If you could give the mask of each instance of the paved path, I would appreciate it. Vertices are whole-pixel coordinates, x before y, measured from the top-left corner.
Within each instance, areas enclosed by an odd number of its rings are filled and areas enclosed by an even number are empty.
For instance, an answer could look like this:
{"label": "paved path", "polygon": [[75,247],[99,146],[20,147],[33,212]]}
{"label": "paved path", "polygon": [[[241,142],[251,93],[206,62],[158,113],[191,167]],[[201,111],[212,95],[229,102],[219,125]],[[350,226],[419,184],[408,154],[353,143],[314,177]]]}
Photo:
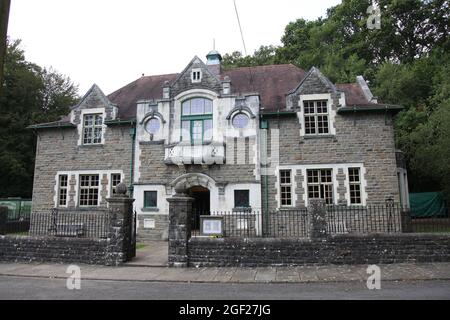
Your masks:
{"label": "paved path", "polygon": [[[180,282],[203,283],[298,283],[325,282],[366,282],[368,277],[367,271],[367,265],[348,265],[312,266],[260,268],[177,268],[128,266],[114,267],[83,265],[79,265],[81,269],[81,276],[83,280],[141,281],[146,282]],[[380,265],[382,281],[411,280],[450,280],[450,263],[432,263],[424,264],[405,263],[397,264]],[[9,276],[55,278],[65,279],[69,276],[66,272],[68,265],[35,263],[31,264],[0,263],[0,276]]]}
{"label": "paved path", "polygon": [[168,241],[151,241],[146,243],[144,247],[136,251],[136,257],[131,260],[133,261],[127,262],[127,265],[139,266],[158,267],[163,267],[167,266],[168,262]]}
{"label": "paved path", "polygon": [[[74,300],[78,299],[89,300],[105,299],[109,300],[122,299],[141,300],[145,299],[156,300],[195,300],[197,305],[208,305],[208,302],[201,302],[197,300],[280,300],[303,299],[400,299],[450,299],[450,280],[382,282],[380,290],[368,290],[365,283],[358,282],[318,283],[242,283],[238,284],[222,283],[188,283],[156,282],[114,281],[82,280],[80,290],[67,290],[65,279],[56,279],[9,277],[0,277],[0,299],[41,299]],[[163,310],[166,318],[176,318],[180,307]],[[271,307],[274,314],[284,313],[285,307],[275,305]]]}

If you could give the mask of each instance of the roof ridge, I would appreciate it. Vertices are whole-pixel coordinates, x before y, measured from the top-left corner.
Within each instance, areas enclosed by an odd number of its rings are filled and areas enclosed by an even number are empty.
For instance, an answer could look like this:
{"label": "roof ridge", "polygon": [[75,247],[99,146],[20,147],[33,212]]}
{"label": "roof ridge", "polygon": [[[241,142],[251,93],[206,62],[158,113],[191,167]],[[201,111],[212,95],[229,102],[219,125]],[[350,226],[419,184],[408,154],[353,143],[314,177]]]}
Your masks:
{"label": "roof ridge", "polygon": [[292,66],[300,70],[301,70],[305,71],[303,69],[291,63],[284,63],[282,64],[270,64],[266,65],[248,66],[244,66],[232,68],[233,69],[224,70],[224,72],[240,69],[249,68],[269,67],[276,66]]}

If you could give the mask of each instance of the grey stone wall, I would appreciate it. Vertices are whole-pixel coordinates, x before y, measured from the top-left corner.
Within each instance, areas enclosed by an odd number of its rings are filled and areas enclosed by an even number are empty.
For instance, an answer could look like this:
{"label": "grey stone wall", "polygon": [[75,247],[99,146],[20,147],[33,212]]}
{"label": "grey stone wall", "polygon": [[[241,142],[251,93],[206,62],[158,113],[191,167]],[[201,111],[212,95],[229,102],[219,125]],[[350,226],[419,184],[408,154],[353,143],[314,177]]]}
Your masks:
{"label": "grey stone wall", "polygon": [[[130,171],[132,140],[129,134],[130,127],[124,126],[109,126],[104,133],[105,137],[105,144],[96,146],[77,146],[78,136],[77,128],[55,129],[38,130],[37,144],[33,192],[33,212],[42,212],[54,207],[54,198],[56,183],[55,177],[58,171],[93,170],[123,170],[125,177],[125,182],[128,184],[130,180]],[[75,206],[75,176],[69,176],[68,203],[70,208]],[[100,179],[101,191],[102,199],[101,206],[106,206],[106,197],[108,193],[108,179],[111,178],[104,174]]]}
{"label": "grey stone wall", "polygon": [[[191,62],[179,77],[176,82],[172,84],[171,89],[171,96],[173,97],[184,91],[194,89],[209,89],[215,91],[219,93],[221,89],[221,84],[219,80],[209,71],[205,64],[199,59]],[[202,69],[202,78],[200,83],[192,83],[191,78],[191,72],[193,68],[198,68]]]}
{"label": "grey stone wall", "polygon": [[[368,196],[366,204],[384,203],[387,198],[393,198],[395,202],[399,202],[396,159],[393,127],[390,120],[390,116],[382,113],[360,113],[356,115],[337,115],[335,119],[336,137],[306,138],[300,137],[300,125],[297,117],[283,118],[279,120],[269,119],[269,128],[280,129],[280,165],[305,165],[320,164],[363,163],[367,171],[364,178],[367,182],[366,192]],[[277,180],[275,176],[268,176],[269,210],[273,211],[277,208],[276,197],[276,187]],[[297,175],[297,208],[305,205],[302,199],[303,193],[307,191],[302,189],[301,183],[306,177]],[[345,188],[343,172],[338,172],[338,192],[335,196],[342,202]],[[269,141],[270,147],[270,134]]]}
{"label": "grey stone wall", "polygon": [[208,175],[218,183],[236,183],[255,182],[254,172],[255,168],[254,164],[235,165],[231,164],[215,165],[204,167],[197,165],[187,165],[181,168],[175,165],[168,165],[164,163],[164,156],[165,152],[164,145],[160,144],[141,144],[140,162],[141,162],[139,183],[159,184],[168,185],[175,179],[181,175],[187,173],[202,173]]}
{"label": "grey stone wall", "polygon": [[[149,241],[155,241],[164,240],[164,241],[168,240],[168,232],[169,218],[167,214],[140,214],[138,216],[139,226],[137,230],[137,241],[145,243]],[[151,219],[155,220],[155,229],[144,229],[144,219]]]}
{"label": "grey stone wall", "polygon": [[417,262],[450,262],[450,235],[424,234],[396,234],[394,235],[338,235],[318,241],[312,241],[304,239],[281,239],[265,238],[243,239],[223,238],[219,239],[199,238],[191,238],[189,242],[189,266],[237,266],[244,267],[267,266],[289,266],[315,264],[367,264]]}
{"label": "grey stone wall", "polygon": [[0,236],[0,261],[19,262],[44,262],[67,263],[107,264],[106,254],[108,242],[107,238],[98,240],[88,239],[60,238],[40,237]]}

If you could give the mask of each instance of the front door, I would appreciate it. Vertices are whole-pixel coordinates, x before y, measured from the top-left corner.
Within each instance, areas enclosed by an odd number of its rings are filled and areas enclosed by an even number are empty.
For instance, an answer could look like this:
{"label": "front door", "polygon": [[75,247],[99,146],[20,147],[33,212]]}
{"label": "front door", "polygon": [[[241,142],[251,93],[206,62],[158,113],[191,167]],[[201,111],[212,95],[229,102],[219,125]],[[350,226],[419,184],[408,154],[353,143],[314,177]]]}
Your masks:
{"label": "front door", "polygon": [[197,187],[193,187],[188,190],[188,193],[190,197],[194,198],[192,216],[192,223],[191,230],[200,230],[200,215],[210,215],[210,191],[206,188],[198,186]]}

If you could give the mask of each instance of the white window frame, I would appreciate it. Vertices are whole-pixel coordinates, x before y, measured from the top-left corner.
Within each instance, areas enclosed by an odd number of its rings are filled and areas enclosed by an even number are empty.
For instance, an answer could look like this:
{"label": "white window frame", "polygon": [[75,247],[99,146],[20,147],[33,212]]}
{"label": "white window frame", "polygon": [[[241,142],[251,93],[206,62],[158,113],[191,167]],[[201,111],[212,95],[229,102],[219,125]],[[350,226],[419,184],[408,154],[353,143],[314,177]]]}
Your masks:
{"label": "white window frame", "polygon": [[191,74],[191,82],[194,83],[200,83],[202,79],[202,69],[198,68],[194,68],[196,69],[192,69]]}
{"label": "white window frame", "polygon": [[[349,205],[353,205],[351,206],[358,205],[362,205],[363,200],[362,193],[362,185],[361,172],[361,168],[357,167],[349,167],[347,170],[349,181],[348,179],[349,186],[348,190],[349,198]],[[359,186],[359,200],[361,200],[357,203],[352,203],[351,191],[351,187],[353,186]],[[356,170],[354,169],[358,170],[358,181],[351,181],[350,178],[350,170]]]}
{"label": "white window frame", "polygon": [[[81,170],[77,171],[58,171],[55,176],[55,184],[53,200],[54,204],[54,207],[58,207],[59,195],[59,175],[68,175],[68,183],[74,178],[75,182],[73,199],[75,207],[80,207],[79,203],[80,185],[80,175],[99,175],[100,179],[99,188],[99,194],[98,201],[99,205],[108,205],[104,201],[105,197],[107,198],[112,196],[112,187],[111,174],[121,174],[121,182],[125,181],[125,175],[122,170]],[[106,187],[107,195],[102,197],[103,186],[101,182],[105,178],[104,175],[108,181],[108,185]],[[71,190],[68,190],[68,204],[72,195],[70,194]],[[68,188],[71,187],[69,183]]]}
{"label": "white window frame", "polygon": [[[293,196],[295,192],[293,184],[293,180],[294,178],[292,169],[281,169],[278,171],[279,177],[279,199],[280,207],[283,208],[289,208],[294,207],[294,196]],[[289,187],[290,189],[290,204],[284,204],[283,206],[283,187]],[[289,171],[289,179],[290,179],[289,183],[283,183],[282,180],[282,176],[281,172],[284,171]]]}
{"label": "white window frame", "polygon": [[[105,136],[107,127],[105,123],[106,117],[106,112],[105,108],[94,108],[90,109],[82,109],[79,116],[79,124],[77,125],[78,137],[79,137],[77,145],[80,146],[94,146],[103,145],[105,142]],[[84,144],[84,117],[85,115],[89,115],[91,114],[101,114],[102,118],[102,128],[101,143],[91,144]]]}
{"label": "white window frame", "polygon": [[[79,182],[79,186],[78,199],[79,207],[98,207],[101,203],[100,199],[101,199],[100,195],[101,189],[101,180],[102,178],[100,174],[82,174],[78,176]],[[90,194],[89,190],[97,190],[97,199],[96,204],[81,204],[81,199],[82,189],[84,189],[88,190],[88,195]],[[89,179],[89,185],[87,186],[81,186],[81,179],[83,176],[87,177],[91,177]],[[96,186],[91,184],[94,176],[98,176],[98,183]],[[87,201],[90,202],[89,198]]]}
{"label": "white window frame", "polygon": [[[311,137],[332,136],[336,135],[336,130],[334,124],[335,124],[336,112],[333,107],[333,101],[330,94],[315,94],[301,95],[298,104],[298,110],[297,114],[298,120],[300,124],[300,137]],[[327,102],[328,120],[328,124],[329,132],[325,134],[306,134],[305,125],[304,102],[309,101],[324,101],[326,100]]]}
{"label": "white window frame", "polygon": [[[309,136],[324,135],[330,135],[329,107],[327,100],[307,100],[303,101],[304,105],[303,108],[305,128],[305,135]],[[307,133],[306,122],[307,117],[313,118],[314,128],[314,133]],[[309,113],[304,112],[306,108],[305,104],[313,104],[313,112]],[[325,107],[328,112],[319,112],[319,104],[326,103]],[[326,123],[326,126],[322,126],[322,130],[327,132],[319,132],[321,128],[321,123]],[[326,117],[326,121],[319,121],[319,117]]]}
{"label": "white window frame", "polygon": [[[292,170],[293,178],[293,190],[294,208],[298,201],[302,200],[305,206],[309,206],[309,202],[307,191],[308,191],[307,178],[307,174],[306,170],[311,169],[332,169],[334,204],[338,205],[339,201],[345,200],[345,203],[350,206],[350,194],[348,168],[359,168],[360,170],[362,203],[356,206],[366,206],[368,198],[367,189],[367,181],[366,179],[367,175],[366,168],[363,163],[344,163],[340,164],[332,163],[327,164],[296,165],[280,165],[276,167],[277,180],[275,186],[277,190],[277,201],[278,209],[283,208],[281,205],[280,191],[279,180],[280,182],[279,171],[281,170],[288,169]],[[337,177],[341,168],[345,177],[344,185],[346,190],[344,199],[340,198],[340,194],[338,192],[338,186],[339,188]],[[295,178],[298,174],[303,177],[301,184],[301,186],[304,191],[301,197],[296,194],[297,186],[297,182]]]}
{"label": "white window frame", "polygon": [[[322,193],[321,186],[331,186],[331,203],[326,203],[327,205],[331,205],[335,203],[336,204],[334,188],[335,190],[334,184],[335,182],[333,169],[331,168],[325,168],[317,169],[313,168],[310,168],[306,169],[306,175],[305,177],[307,185],[307,189],[305,190],[308,200],[326,200],[325,192],[326,194],[325,187],[323,190],[323,195]],[[311,186],[319,186],[319,198],[311,198],[309,195],[309,187]],[[310,172],[311,171],[318,171],[318,182],[309,182],[308,179],[308,172]],[[325,170],[330,171],[331,175],[331,182],[322,182],[322,170]]]}
{"label": "white window frame", "polygon": [[[83,135],[82,139],[83,141],[83,145],[98,145],[102,143],[103,129],[103,123],[104,119],[102,114],[84,114],[82,119],[83,125]],[[92,117],[92,124],[88,125],[86,125],[86,118],[88,117]],[[99,141],[95,141],[98,140],[95,133],[96,133],[96,129],[100,129],[100,134]],[[97,125],[96,121],[97,119],[101,119],[101,123]],[[91,130],[89,135],[85,134],[87,129]],[[86,142],[87,138],[91,142]]]}
{"label": "white window frame", "polygon": [[[115,193],[115,187],[122,182],[122,174],[118,172],[114,172],[109,175],[110,189],[110,196],[113,196]],[[113,176],[116,176],[117,174],[120,178],[119,177],[119,182],[115,185],[114,186],[114,181]]]}
{"label": "white window frame", "polygon": [[[67,174],[59,174],[58,177],[58,184],[57,203],[57,207],[66,207],[68,206],[69,198],[69,175]],[[63,204],[61,204],[61,199],[62,191],[65,191],[65,203]],[[62,176],[66,178],[66,185],[64,186],[61,185],[62,180]]]}

